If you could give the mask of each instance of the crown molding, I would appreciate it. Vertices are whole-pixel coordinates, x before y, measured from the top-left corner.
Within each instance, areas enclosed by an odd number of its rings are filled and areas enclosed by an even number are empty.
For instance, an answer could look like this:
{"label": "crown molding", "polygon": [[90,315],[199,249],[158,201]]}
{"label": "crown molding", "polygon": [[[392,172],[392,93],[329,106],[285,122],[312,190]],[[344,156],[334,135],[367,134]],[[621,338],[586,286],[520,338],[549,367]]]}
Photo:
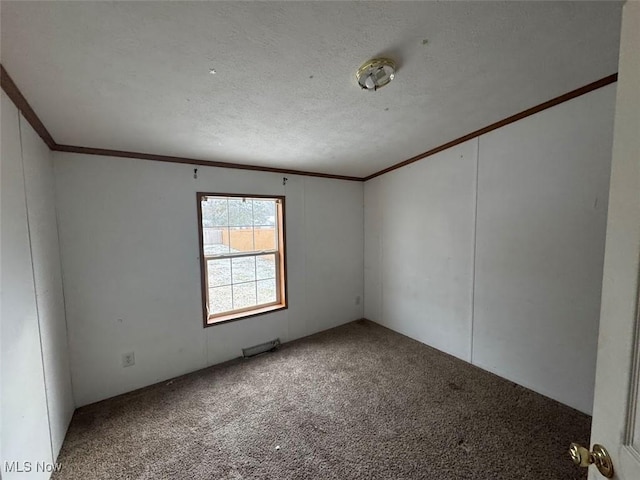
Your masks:
{"label": "crown molding", "polygon": [[363,179],[366,181],[400,168],[423,159],[450,148],[469,140],[525,118],[595,90],[601,88],[617,81],[618,74],[615,73],[601,79],[547,101],[511,116],[463,136],[422,153],[372,174]]}
{"label": "crown molding", "polygon": [[361,177],[346,176],[290,169],[286,169],[243,164],[178,157],[144,153],[76,146],[56,144],[55,151],[83,154],[138,159],[174,163],[225,168],[267,172],[325,178],[353,181],[364,181]]}
{"label": "crown molding", "polygon": [[353,181],[366,181],[431,156],[469,140],[588,93],[613,83],[617,81],[618,73],[613,74],[542,103],[480,129],[374,173],[363,178],[359,177],[329,174],[316,172],[251,165],[153,154],[58,144],[53,138],[4,68],[0,63],[0,86],[16,106],[49,148],[53,151],[136,159],[194,165],[267,172],[325,178]]}
{"label": "crown molding", "polygon": [[7,95],[13,102],[26,119],[50,149],[54,150],[57,145],[55,141],[21,92],[6,71],[3,65],[0,63],[0,85]]}
{"label": "crown molding", "polygon": [[204,166],[276,173],[353,181],[364,181],[361,177],[338,175],[316,172],[251,165],[171,156],[88,147],[57,144],[8,73],[0,63],[0,86],[16,106],[49,148],[53,151],[136,159]]}

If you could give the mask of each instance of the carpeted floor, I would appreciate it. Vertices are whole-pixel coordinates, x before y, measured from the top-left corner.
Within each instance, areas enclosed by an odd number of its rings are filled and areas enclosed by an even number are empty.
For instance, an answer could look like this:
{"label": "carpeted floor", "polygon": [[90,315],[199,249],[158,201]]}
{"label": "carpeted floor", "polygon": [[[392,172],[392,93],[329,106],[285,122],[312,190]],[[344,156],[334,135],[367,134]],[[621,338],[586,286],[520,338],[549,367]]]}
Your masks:
{"label": "carpeted floor", "polygon": [[589,444],[590,417],[373,323],[360,321],[283,345],[280,350],[247,360],[240,359],[79,409],[75,414],[58,460],[63,466],[54,479],[320,479],[565,480],[586,478],[585,472],[573,465],[566,452],[571,441]]}

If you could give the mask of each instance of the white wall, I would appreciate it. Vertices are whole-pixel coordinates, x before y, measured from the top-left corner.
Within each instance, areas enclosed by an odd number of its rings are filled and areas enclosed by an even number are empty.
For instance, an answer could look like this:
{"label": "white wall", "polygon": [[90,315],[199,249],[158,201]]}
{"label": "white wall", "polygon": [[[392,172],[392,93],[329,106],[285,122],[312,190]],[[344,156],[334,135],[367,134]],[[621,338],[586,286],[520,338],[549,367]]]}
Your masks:
{"label": "white wall", "polygon": [[611,85],[564,103],[433,156],[365,182],[365,317],[380,323],[585,412],[591,413],[596,351],[615,95],[615,86]]}
{"label": "white wall", "polygon": [[44,366],[45,382],[48,404],[53,451],[56,456],[61,447],[71,418],[75,409],[71,381],[68,350],[66,323],[55,201],[55,186],[52,155],[48,148],[28,123],[23,120],[21,124],[24,172],[35,286]]}
{"label": "white wall", "polygon": [[365,189],[365,317],[462,359],[470,361],[471,308],[473,264],[473,231],[474,227],[477,141],[472,140],[433,156],[427,161],[417,162],[366,182]]}
{"label": "white wall", "polygon": [[[3,91],[2,96],[1,189],[2,227],[1,231],[2,287],[0,434],[0,459],[3,478],[48,478],[49,474],[35,471],[35,462],[50,462],[57,457],[74,409],[67,352],[66,332],[54,198],[52,158],[48,148],[19,113]],[[31,474],[4,471],[5,462],[20,462],[20,468],[25,469],[25,462],[33,462],[34,470]]]}
{"label": "white wall", "polygon": [[[278,337],[287,341],[363,317],[363,304],[356,305],[356,297],[363,295],[363,184],[355,182],[287,175],[288,183],[283,187],[283,175],[198,166],[198,179],[193,178],[194,166],[129,159],[55,153],[56,186],[74,394],[78,406],[90,403],[240,356],[242,348]],[[202,327],[196,191],[233,193],[285,195],[289,309],[207,328]],[[135,366],[121,367],[121,355],[130,351],[135,352]]]}
{"label": "white wall", "polygon": [[[593,402],[598,328],[615,103],[615,86],[609,86],[540,114],[532,116],[481,137],[478,188],[475,301],[473,362],[477,365],[586,412],[591,412]],[[576,375],[578,365],[581,373]]]}

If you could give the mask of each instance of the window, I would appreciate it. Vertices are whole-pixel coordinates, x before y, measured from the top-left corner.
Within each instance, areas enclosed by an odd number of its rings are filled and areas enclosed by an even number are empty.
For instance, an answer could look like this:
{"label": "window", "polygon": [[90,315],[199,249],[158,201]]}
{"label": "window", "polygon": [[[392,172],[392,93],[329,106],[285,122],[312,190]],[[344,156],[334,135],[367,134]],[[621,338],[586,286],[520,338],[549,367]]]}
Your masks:
{"label": "window", "polygon": [[269,197],[203,193],[197,193],[200,234],[200,249],[204,326],[211,325],[269,312],[286,307],[285,233],[284,228],[284,197],[277,196]]}

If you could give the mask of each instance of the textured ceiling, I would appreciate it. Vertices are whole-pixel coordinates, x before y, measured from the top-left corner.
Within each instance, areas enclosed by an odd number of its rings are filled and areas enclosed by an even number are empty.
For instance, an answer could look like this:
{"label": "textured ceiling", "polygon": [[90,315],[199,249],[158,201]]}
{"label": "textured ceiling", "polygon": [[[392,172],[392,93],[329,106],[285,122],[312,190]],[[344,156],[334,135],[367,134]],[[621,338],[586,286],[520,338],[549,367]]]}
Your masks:
{"label": "textured ceiling", "polygon": [[[617,2],[57,2],[1,2],[1,61],[57,143],[358,176],[370,174],[535,105],[616,72],[621,4]],[[390,85],[374,93],[359,90],[353,74],[362,62],[381,53],[395,59],[401,68]]]}

